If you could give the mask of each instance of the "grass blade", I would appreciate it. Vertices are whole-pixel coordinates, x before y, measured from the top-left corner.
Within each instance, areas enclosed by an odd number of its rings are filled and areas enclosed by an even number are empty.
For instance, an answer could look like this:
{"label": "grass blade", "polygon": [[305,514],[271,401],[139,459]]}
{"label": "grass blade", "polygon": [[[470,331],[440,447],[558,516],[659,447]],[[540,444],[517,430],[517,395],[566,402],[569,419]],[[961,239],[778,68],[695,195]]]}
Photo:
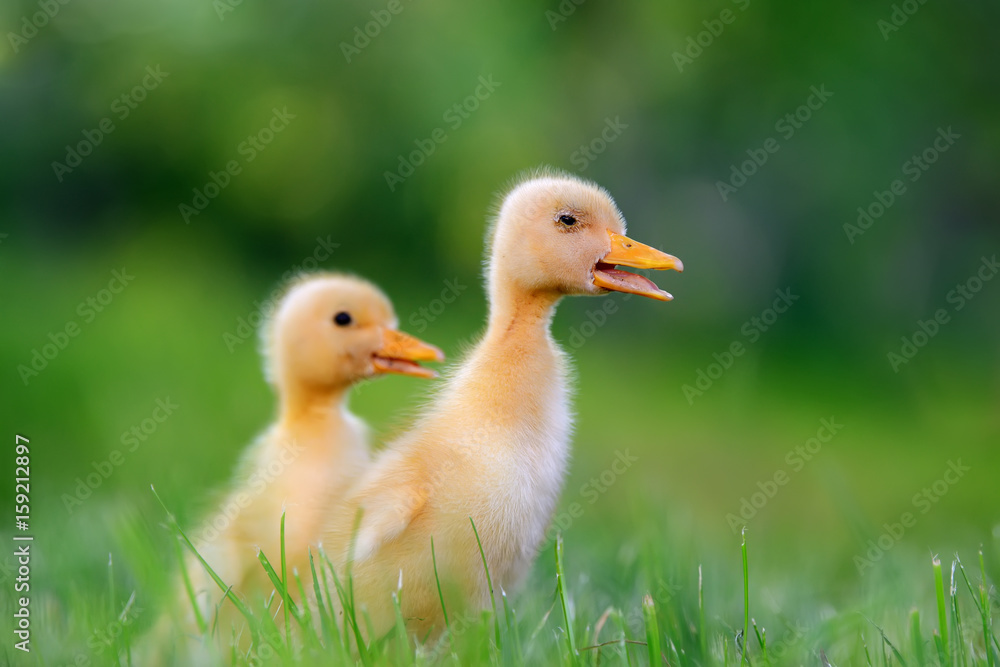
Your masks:
{"label": "grass blade", "polygon": [[625,656],[628,667],[633,667],[633,661],[628,649],[629,642],[628,633],[628,625],[624,616],[619,610],[616,610],[614,615],[617,621],[622,634],[621,649]]}
{"label": "grass blade", "polygon": [[650,666],[662,663],[660,644],[660,635],[654,601],[651,595],[647,593],[643,598],[642,603],[642,608],[646,632],[646,640]]}
{"label": "grass blade", "polygon": [[868,622],[879,631],[882,641],[883,664],[887,665],[889,664],[889,660],[885,652],[885,646],[887,646],[891,649],[893,654],[903,667],[907,667],[907,663],[895,645],[889,640],[884,631],[883,628],[874,623],[870,618],[865,617]]}
{"label": "grass blade", "polygon": [[918,665],[926,665],[926,660],[924,649],[924,642],[920,627],[919,609],[913,608],[910,614],[910,623],[912,650],[916,661]]}
{"label": "grass blade", "polygon": [[230,600],[242,616],[246,619],[252,634],[258,634],[256,619],[245,603],[236,596],[197,550],[184,531],[180,527],[175,518],[151,485],[152,493],[167,515],[168,525],[196,557],[219,588],[224,592],[224,596]]}
{"label": "grass blade", "polygon": [[[348,637],[353,634],[362,664],[369,665],[371,661],[367,645],[360,631],[352,599],[339,578],[333,564],[321,548],[320,555],[332,576],[344,616],[344,625],[345,651],[350,653]],[[346,571],[346,577],[351,578],[351,557],[349,553]],[[360,522],[360,511],[359,513],[358,525]]]}
{"label": "grass blade", "polygon": [[771,665],[768,655],[766,645],[766,630],[762,631],[758,629],[755,619],[751,619],[751,620],[755,634],[762,652],[762,656],[766,665]]}
{"label": "grass blade", "polygon": [[[118,617],[117,606],[116,602],[117,598],[114,575],[113,554],[109,552],[108,565],[109,598],[110,617],[113,623]],[[119,643],[118,636],[112,636],[112,650],[117,661],[121,651]]]}
{"label": "grass blade", "polygon": [[431,536],[431,542],[432,560],[437,589],[446,627],[450,634],[450,624],[444,599],[437,566],[433,536]]}
{"label": "grass blade", "polygon": [[291,647],[291,632],[289,615],[292,602],[288,590],[288,585],[285,538],[285,528],[286,514],[283,508],[280,520],[280,551],[281,579],[282,585],[280,591],[284,603],[283,608],[286,644]]}
{"label": "grass blade", "polygon": [[742,666],[746,658],[750,614],[749,607],[749,590],[748,563],[746,539],[746,526],[744,526],[741,531],[742,542],[741,546],[743,573],[744,611],[744,624],[742,636],[742,642],[743,646],[741,655],[740,664]]}
{"label": "grass blade", "polygon": [[257,552],[257,558],[282,601],[282,605],[284,606],[287,613],[289,605],[294,612],[297,616],[298,608],[287,593],[287,589],[284,583],[269,561],[264,552],[258,549]]}
{"label": "grass blade", "polygon": [[950,588],[949,592],[952,612],[952,639],[953,653],[960,667],[967,667],[967,657],[965,649],[964,630],[962,624],[960,606],[957,594],[958,589],[957,572],[957,558],[952,563],[951,569]]}
{"label": "grass blade", "polygon": [[[524,653],[521,642],[520,635],[515,612],[508,604],[507,596],[505,591],[501,585],[501,596],[504,612],[507,635],[510,640],[507,644],[508,650],[512,651],[512,656],[517,659],[517,664],[523,664],[523,659]],[[510,646],[512,640],[514,646]]]}
{"label": "grass blade", "polygon": [[867,667],[873,667],[869,650],[867,643],[864,636],[864,632],[860,632],[860,637],[866,659],[866,663]]}
{"label": "grass blade", "polygon": [[471,516],[469,518],[474,532],[479,550],[482,560],[489,590],[494,619],[494,630],[496,645],[502,651],[501,635],[500,628],[499,616],[494,593],[494,588],[492,582],[491,577],[478,531]]}
{"label": "grass blade", "polygon": [[180,540],[175,538],[174,543],[183,585],[192,606],[196,623],[200,633],[205,634],[208,628],[196,596],[190,576],[187,567],[187,560],[183,552]]}
{"label": "grass blade", "polygon": [[565,587],[565,575],[563,563],[563,543],[561,533],[556,537],[555,548],[557,589],[557,593],[560,599],[565,621],[566,629],[566,636],[568,648],[568,654],[573,665],[577,663],[577,656],[576,645],[572,621],[570,616]]}
{"label": "grass blade", "polygon": [[938,634],[935,638],[940,663],[943,667],[951,665],[949,646],[948,624],[947,617],[947,606],[945,600],[942,569],[940,559],[936,556],[931,560],[934,573],[938,615]]}
{"label": "grass blade", "polygon": [[[312,549],[308,549],[308,556],[310,568],[310,572],[312,579],[313,593],[316,599],[318,612],[320,619],[320,626],[323,637],[329,647],[334,644],[334,631],[336,624],[332,623],[331,614],[328,613],[327,606],[329,599],[325,599],[320,587],[320,583],[316,571]],[[339,636],[337,642],[339,645]]]}
{"label": "grass blade", "polygon": [[396,591],[392,595],[392,599],[395,616],[395,626],[396,636],[395,641],[397,645],[398,657],[398,664],[403,665],[413,664],[413,657],[410,650],[410,645],[406,626],[401,607],[402,585],[402,570],[400,572],[399,584]]}
{"label": "grass blade", "polygon": [[702,565],[699,564],[698,571],[698,596],[699,618],[699,640],[701,652],[701,658],[703,661],[708,659],[708,637],[705,610],[704,601],[703,576]]}
{"label": "grass blade", "polygon": [[996,660],[993,648],[990,641],[992,639],[995,645],[996,639],[993,635],[991,627],[991,606],[985,570],[983,550],[979,550],[979,560],[981,573],[980,596],[980,606],[983,624],[984,644],[987,656],[987,662],[990,667],[996,667]]}
{"label": "grass blade", "polygon": [[[992,653],[989,649],[989,638],[992,638],[994,646],[1000,651],[1000,645],[989,630],[990,625],[989,620],[989,610],[988,605],[985,613],[981,603],[982,595],[975,592],[962,564],[957,554],[955,559],[958,565],[959,570],[964,580],[975,605],[983,621],[984,643],[987,648],[988,660],[993,660]],[[989,667],[993,667],[993,662],[989,662]]]}
{"label": "grass blade", "polygon": [[[297,568],[293,568],[291,578],[295,583],[300,595],[300,601],[305,601],[307,598],[304,584],[303,584]],[[312,617],[309,605],[304,603],[299,605],[300,615],[303,625],[307,626],[311,623]]]}

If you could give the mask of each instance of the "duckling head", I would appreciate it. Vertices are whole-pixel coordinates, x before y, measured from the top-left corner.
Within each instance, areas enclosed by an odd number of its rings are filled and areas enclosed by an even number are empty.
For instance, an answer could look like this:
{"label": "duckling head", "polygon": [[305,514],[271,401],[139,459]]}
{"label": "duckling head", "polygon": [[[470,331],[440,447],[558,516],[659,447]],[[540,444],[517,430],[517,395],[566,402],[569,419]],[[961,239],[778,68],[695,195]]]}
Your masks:
{"label": "duckling head", "polygon": [[683,270],[683,263],[677,258],[625,237],[625,220],[611,196],[602,187],[574,176],[547,169],[516,182],[503,199],[492,227],[491,256],[487,271],[491,294],[502,285],[514,285],[527,292],[563,295],[597,295],[614,291],[631,293],[664,301],[674,298],[645,277],[622,270],[618,266],[659,270],[668,269]]}
{"label": "duckling head", "polygon": [[281,301],[265,330],[264,343],[268,378],[280,389],[289,389],[291,385],[324,393],[345,388],[357,381],[380,374],[393,373],[434,378],[435,372],[419,365],[417,361],[440,361],[445,357],[440,349],[397,330],[398,322],[391,303],[377,287],[357,277],[334,274],[320,274],[307,277],[293,285]]}

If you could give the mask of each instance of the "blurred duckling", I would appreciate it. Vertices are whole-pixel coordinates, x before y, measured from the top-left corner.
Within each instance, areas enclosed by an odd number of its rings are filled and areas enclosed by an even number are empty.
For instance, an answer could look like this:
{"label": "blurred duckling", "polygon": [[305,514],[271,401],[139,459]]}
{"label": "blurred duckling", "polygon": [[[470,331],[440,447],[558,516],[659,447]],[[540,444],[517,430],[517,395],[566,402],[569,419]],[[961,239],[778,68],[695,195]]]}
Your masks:
{"label": "blurred duckling", "polygon": [[[390,373],[430,378],[436,374],[416,362],[443,360],[442,350],[397,330],[397,320],[390,302],[377,287],[357,277],[318,273],[294,284],[275,310],[263,333],[267,375],[279,398],[278,420],[259,437],[245,454],[228,495],[195,535],[195,546],[215,572],[243,598],[266,595],[274,589],[256,555],[258,548],[280,570],[280,518],[285,511],[285,551],[289,574],[297,567],[303,574],[309,571],[308,546],[316,541],[322,518],[370,463],[369,436],[366,424],[347,409],[347,396],[353,384],[373,376]],[[212,621],[211,609],[224,595],[193,555],[186,561],[204,617]],[[220,614],[220,632],[229,633],[231,620],[240,620],[227,601],[228,613]]]}
{"label": "blurred duckling", "polygon": [[[489,260],[485,271],[489,300],[488,326],[481,340],[452,373],[412,429],[381,452],[342,506],[334,508],[323,537],[327,551],[336,556],[341,576],[351,559],[355,608],[375,639],[390,630],[394,621],[393,594],[399,586],[403,617],[419,639],[444,629],[431,549],[432,537],[449,613],[490,607],[490,593],[470,517],[475,523],[497,595],[515,588],[528,571],[550,523],[565,476],[572,425],[566,357],[551,336],[550,325],[557,302],[566,295],[602,295],[614,290],[666,301],[673,298],[648,279],[616,267],[683,270],[681,260],[625,237],[625,220],[609,194],[595,184],[547,169],[515,184],[504,198],[488,235]],[[601,377],[601,392],[615,378]],[[353,523],[360,512],[360,527],[354,532]],[[609,366],[627,362],[621,355]]]}

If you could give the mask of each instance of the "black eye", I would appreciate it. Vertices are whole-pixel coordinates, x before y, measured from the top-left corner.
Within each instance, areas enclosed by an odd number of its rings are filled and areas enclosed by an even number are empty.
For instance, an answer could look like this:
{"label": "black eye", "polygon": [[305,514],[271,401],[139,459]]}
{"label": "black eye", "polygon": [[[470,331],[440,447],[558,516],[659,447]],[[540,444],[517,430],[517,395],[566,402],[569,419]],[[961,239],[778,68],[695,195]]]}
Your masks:
{"label": "black eye", "polygon": [[336,314],[333,319],[335,323],[339,326],[346,326],[352,323],[352,318],[350,314],[343,311]]}
{"label": "black eye", "polygon": [[564,214],[559,217],[558,220],[561,223],[567,226],[571,226],[577,223],[576,219],[573,215]]}

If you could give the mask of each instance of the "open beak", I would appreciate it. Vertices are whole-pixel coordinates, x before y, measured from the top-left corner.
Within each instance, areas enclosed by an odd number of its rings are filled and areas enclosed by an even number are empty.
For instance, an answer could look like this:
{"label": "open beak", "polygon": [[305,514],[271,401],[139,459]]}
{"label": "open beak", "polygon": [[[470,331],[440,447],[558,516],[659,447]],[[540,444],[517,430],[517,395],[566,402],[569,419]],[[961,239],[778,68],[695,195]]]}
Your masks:
{"label": "open beak", "polygon": [[374,355],[373,362],[376,372],[381,374],[392,373],[427,378],[437,377],[437,373],[416,363],[420,361],[441,361],[445,358],[443,352],[438,348],[405,333],[392,329],[383,329],[383,346]]}
{"label": "open beak", "polygon": [[597,286],[607,290],[634,294],[659,300],[668,301],[673,299],[672,295],[662,290],[654,283],[645,277],[615,268],[619,265],[635,268],[660,270],[673,269],[683,272],[683,263],[678,258],[608,230],[611,241],[611,251],[595,264],[593,271],[593,282]]}

